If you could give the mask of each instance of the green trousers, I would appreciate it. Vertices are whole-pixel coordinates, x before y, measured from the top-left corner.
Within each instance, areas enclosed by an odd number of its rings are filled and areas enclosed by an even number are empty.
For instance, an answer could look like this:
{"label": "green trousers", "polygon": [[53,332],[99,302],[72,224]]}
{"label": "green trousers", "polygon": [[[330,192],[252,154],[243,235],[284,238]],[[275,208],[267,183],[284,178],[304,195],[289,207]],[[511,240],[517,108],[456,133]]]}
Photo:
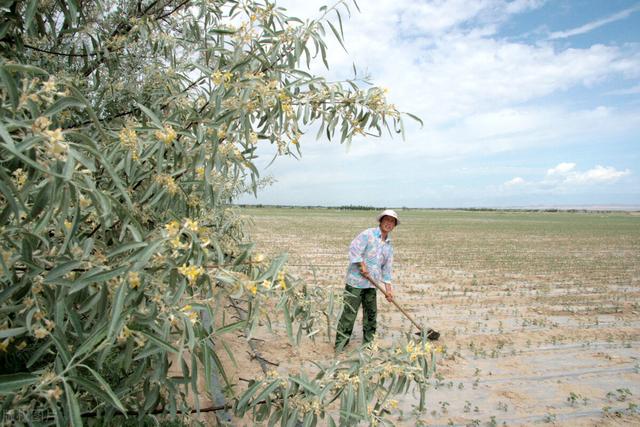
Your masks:
{"label": "green trousers", "polygon": [[341,351],[349,342],[360,304],[363,306],[363,330],[364,344],[372,341],[376,332],[377,302],[375,288],[360,289],[346,285],[344,293],[344,305],[342,314],[337,327],[335,346],[336,351]]}

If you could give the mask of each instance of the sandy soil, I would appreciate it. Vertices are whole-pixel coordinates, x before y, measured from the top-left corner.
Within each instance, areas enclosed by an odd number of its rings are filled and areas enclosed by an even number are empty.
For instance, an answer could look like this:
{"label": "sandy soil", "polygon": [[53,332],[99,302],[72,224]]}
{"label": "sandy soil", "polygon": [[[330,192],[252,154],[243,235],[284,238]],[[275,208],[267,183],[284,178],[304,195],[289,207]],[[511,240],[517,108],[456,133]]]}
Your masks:
{"label": "sandy soil", "polygon": [[[640,319],[637,302],[640,298],[640,269],[635,252],[626,263],[611,262],[611,266],[597,274],[572,269],[563,275],[556,271],[520,272],[505,268],[449,268],[427,263],[421,265],[416,256],[400,256],[396,265],[397,300],[421,323],[442,332],[440,343],[445,350],[438,363],[437,374],[432,381],[427,412],[416,413],[417,398],[411,394],[401,397],[399,410],[390,419],[397,425],[528,425],[542,423],[583,426],[598,425],[640,425]],[[285,249],[292,255],[288,271],[303,278],[312,286],[320,286],[341,292],[345,257],[345,241],[357,226],[346,224],[335,232],[343,238],[327,238],[311,246],[294,221],[278,229],[282,219],[264,215],[256,217],[253,237],[266,252],[277,253]],[[269,335],[265,328],[253,341],[254,347],[267,362],[267,368],[284,372],[305,369],[312,361],[327,361],[334,357],[332,342],[334,337],[319,332],[315,341],[306,340],[298,347],[291,346],[282,330]],[[248,378],[262,375],[260,364],[249,356],[252,352],[245,337],[235,334],[226,341],[236,357],[237,366],[226,357],[231,376],[241,388]],[[379,295],[379,336],[387,345],[412,328],[409,321]],[[360,317],[350,347],[361,344]],[[583,257],[592,257],[593,253],[584,251]]]}

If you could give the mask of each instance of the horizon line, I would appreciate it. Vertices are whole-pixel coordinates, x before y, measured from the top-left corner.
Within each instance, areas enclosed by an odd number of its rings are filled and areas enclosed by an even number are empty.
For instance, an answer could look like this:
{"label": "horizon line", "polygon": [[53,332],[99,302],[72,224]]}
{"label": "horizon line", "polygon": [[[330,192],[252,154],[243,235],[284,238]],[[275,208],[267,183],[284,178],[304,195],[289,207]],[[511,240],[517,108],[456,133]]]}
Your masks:
{"label": "horizon line", "polygon": [[636,212],[640,211],[640,205],[627,204],[605,204],[571,205],[532,205],[510,206],[471,206],[463,207],[459,206],[439,207],[378,206],[366,205],[315,205],[293,204],[244,203],[234,203],[234,205],[239,207],[270,208],[318,208],[329,209],[352,210],[381,210],[390,208],[401,210],[491,210],[507,211],[510,210],[557,211],[621,212]]}

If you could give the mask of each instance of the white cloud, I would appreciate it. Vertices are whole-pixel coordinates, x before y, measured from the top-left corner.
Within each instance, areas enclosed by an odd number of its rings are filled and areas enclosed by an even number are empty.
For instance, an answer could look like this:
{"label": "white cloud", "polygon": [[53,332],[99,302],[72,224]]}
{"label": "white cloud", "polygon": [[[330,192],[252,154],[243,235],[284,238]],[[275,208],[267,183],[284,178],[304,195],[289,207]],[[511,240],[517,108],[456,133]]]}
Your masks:
{"label": "white cloud", "polygon": [[614,183],[623,177],[631,174],[630,170],[619,171],[612,167],[605,167],[598,165],[593,168],[584,172],[577,172],[569,174],[564,181],[564,184],[573,185],[584,185],[607,184]]}
{"label": "white cloud", "polygon": [[565,175],[571,171],[575,168],[576,164],[574,163],[563,162],[552,168],[547,171],[547,175],[549,176],[560,175]]}
{"label": "white cloud", "polygon": [[[352,27],[347,34],[348,39],[353,31],[376,35],[376,39],[384,37],[387,30],[393,28],[391,36],[436,36],[473,21],[480,26],[491,25],[505,21],[509,16],[538,8],[544,4],[546,0],[518,0],[514,1],[498,0],[478,0],[471,2],[467,0],[431,1],[397,0],[377,0],[360,3],[360,13],[349,3],[350,9],[352,13],[349,26]],[[303,2],[295,0],[278,0],[277,4],[284,7],[294,16],[302,18],[315,18],[319,16],[318,10],[320,6],[329,3],[325,0],[311,0]],[[344,18],[347,15],[343,7],[338,8]]]}
{"label": "white cloud", "polygon": [[[545,2],[532,0],[425,1],[395,0],[360,2],[361,14],[352,7],[352,18],[343,17],[345,44],[350,53],[345,53],[327,28],[330,71],[319,65],[311,71],[337,81],[351,77],[353,63],[361,70],[370,73],[375,84],[390,88],[389,99],[403,110],[416,114],[425,121],[423,129],[406,119],[406,142],[384,136],[380,140],[356,138],[348,153],[336,143],[313,142],[315,131],[310,131],[303,141],[301,162],[276,162],[271,170],[285,192],[311,182],[317,190],[314,198],[363,195],[361,177],[375,177],[393,183],[404,180],[407,192],[419,193],[428,180],[460,179],[445,168],[432,175],[418,162],[462,167],[480,159],[490,166],[496,153],[513,153],[514,158],[525,150],[538,156],[563,151],[561,158],[571,159],[571,150],[579,150],[581,145],[636,139],[640,124],[640,111],[631,103],[623,108],[608,104],[613,98],[598,98],[599,83],[613,83],[622,88],[625,79],[640,77],[640,45],[594,44],[590,46],[570,47],[570,40],[555,41],[501,36],[500,30],[506,22],[513,28],[518,24],[509,18],[539,7]],[[503,191],[524,192],[564,191],[615,182],[631,172],[601,165],[605,171],[566,169],[562,164],[543,171],[537,170],[539,177],[530,177],[530,171],[513,170],[492,179],[494,183],[502,182]],[[300,2],[290,0],[281,2],[300,18],[319,16],[318,9],[326,0]],[[387,184],[378,184],[375,194],[389,192]],[[440,191],[444,201],[452,193],[433,189],[426,199]],[[469,188],[478,188],[473,178],[466,177]],[[337,170],[336,161],[350,163]],[[526,169],[528,159],[522,159],[519,165]],[[267,162],[272,158],[261,151]]]}
{"label": "white cloud", "polygon": [[570,30],[554,32],[550,34],[549,39],[560,39],[582,34],[586,33],[610,23],[626,18],[633,13],[640,10],[640,5],[636,5],[604,18],[590,22],[581,26]]}
{"label": "white cloud", "polygon": [[518,186],[520,186],[526,183],[526,182],[523,178],[519,177],[516,177],[504,183],[503,185],[508,188]]}
{"label": "white cloud", "polygon": [[[352,64],[371,75],[374,83],[391,88],[389,99],[404,110],[417,114],[431,126],[448,126],[451,121],[533,100],[578,86],[589,86],[622,73],[629,77],[640,76],[640,56],[631,54],[617,47],[598,44],[584,48],[558,48],[548,41],[535,44],[509,41],[495,36],[495,28],[511,16],[541,6],[542,1],[525,1],[509,2],[500,0],[416,2],[409,0],[379,0],[361,4],[361,13],[355,11],[350,19],[344,19],[346,54],[329,32],[329,73],[319,63],[313,71],[336,81],[352,77]],[[283,2],[293,13],[302,16],[316,16],[319,2]]]}
{"label": "white cloud", "polygon": [[621,171],[611,166],[606,167],[599,165],[585,171],[580,171],[576,170],[576,163],[570,162],[563,162],[548,170],[545,176],[538,180],[526,180],[519,176],[503,183],[502,188],[503,191],[513,191],[535,193],[564,194],[587,189],[602,185],[606,185],[613,184],[623,177],[631,175],[631,171],[627,169]]}

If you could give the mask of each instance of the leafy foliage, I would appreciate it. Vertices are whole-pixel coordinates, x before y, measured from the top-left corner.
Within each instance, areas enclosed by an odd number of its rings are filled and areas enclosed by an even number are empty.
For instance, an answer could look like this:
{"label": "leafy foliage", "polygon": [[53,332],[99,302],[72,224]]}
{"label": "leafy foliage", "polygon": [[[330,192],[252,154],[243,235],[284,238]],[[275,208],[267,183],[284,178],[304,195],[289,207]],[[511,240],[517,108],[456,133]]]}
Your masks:
{"label": "leafy foliage", "polygon": [[[401,117],[395,107],[386,103],[383,89],[360,89],[356,82],[328,82],[307,72],[313,60],[326,61],[325,33],[328,27],[342,44],[342,30],[327,19],[350,9],[344,2],[321,10],[320,19],[305,22],[289,16],[270,2],[185,0],[57,1],[5,0],[0,9],[0,142],[0,266],[0,313],[1,413],[10,409],[28,419],[36,410],[48,410],[51,423],[81,425],[85,419],[99,419],[108,425],[116,416],[144,420],[158,413],[175,418],[193,409],[188,394],[198,397],[198,376],[210,376],[218,360],[216,341],[235,329],[251,332],[265,312],[260,305],[271,299],[283,312],[293,341],[312,328],[318,318],[308,293],[301,291],[282,270],[284,257],[265,262],[244,239],[243,222],[230,204],[238,194],[258,189],[261,180],[253,163],[257,144],[274,143],[280,155],[297,155],[305,126],[319,122],[318,134],[348,142],[355,135],[402,131]],[[310,418],[292,403],[295,396],[313,396],[320,403],[343,394],[339,367],[333,366],[314,379],[290,377],[284,385],[259,381],[234,400],[239,416],[254,408],[259,419],[279,407],[277,418]],[[402,389],[394,378],[389,385],[362,374],[361,385],[376,380],[378,385],[360,392],[357,404],[347,398],[342,407],[357,419],[370,416],[366,406],[376,388]],[[247,319],[229,324],[221,314],[225,298],[242,296],[250,301]],[[182,367],[183,377],[175,378],[168,373],[172,364]],[[318,381],[334,388],[325,395]],[[360,358],[349,366],[363,366]],[[301,324],[294,336],[293,323]]]}

